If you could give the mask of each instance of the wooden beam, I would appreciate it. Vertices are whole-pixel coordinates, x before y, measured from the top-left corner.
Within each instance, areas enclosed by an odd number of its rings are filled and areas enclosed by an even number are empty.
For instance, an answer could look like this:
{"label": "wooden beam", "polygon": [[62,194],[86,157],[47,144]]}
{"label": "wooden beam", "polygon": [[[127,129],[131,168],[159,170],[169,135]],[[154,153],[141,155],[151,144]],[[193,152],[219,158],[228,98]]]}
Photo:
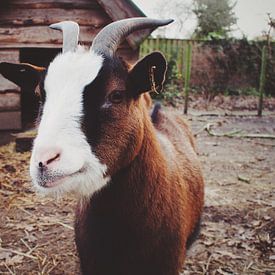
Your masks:
{"label": "wooden beam", "polygon": [[15,42],[7,43],[2,43],[1,45],[1,39],[0,42],[0,51],[5,49],[16,48],[14,49],[27,48],[56,48],[60,49],[62,48],[62,44],[58,44],[44,43],[36,44],[38,43],[32,42],[27,44],[25,43],[13,43]]}
{"label": "wooden beam", "polygon": [[[12,49],[0,49],[0,62],[6,62],[19,63],[19,58],[20,60],[19,54],[19,50],[15,49],[11,50]],[[18,86],[6,79],[1,75],[0,76],[0,95],[1,97],[1,92],[11,91],[15,91],[19,92],[19,90]]]}
{"label": "wooden beam", "polygon": [[[0,44],[0,48],[5,48],[5,45],[9,44],[11,46],[18,47],[18,44],[26,44],[26,46],[29,44],[45,44],[62,45],[62,36],[61,32],[56,31],[49,28],[45,26],[36,26],[32,27],[18,27],[16,28],[0,27],[0,38],[1,36]],[[80,26],[80,41],[85,43],[91,42],[94,37],[101,29],[93,26]]]}
{"label": "wooden beam", "polygon": [[12,62],[14,63],[19,62],[19,50],[15,49],[4,49],[6,50],[1,50],[0,53],[0,62],[4,62],[2,61],[8,62]]}
{"label": "wooden beam", "polygon": [[[19,42],[17,43],[13,41],[8,42],[4,43],[0,40],[0,51],[3,50],[12,48],[16,49],[25,48],[52,48],[61,49],[62,47],[62,42],[61,44],[62,38],[62,34],[60,33],[59,35],[61,40],[51,41],[51,39],[47,39],[50,40],[45,42],[40,42],[38,43],[34,41],[26,42]],[[81,45],[88,47],[91,45],[92,41],[95,36],[96,35],[90,35],[89,40],[87,35],[87,41],[83,41],[82,36],[81,34],[80,37],[80,41]],[[118,48],[129,48],[129,46],[128,42],[126,42],[119,46],[121,47]]]}
{"label": "wooden beam", "polygon": [[15,9],[11,11],[9,10],[0,10],[0,26],[4,27],[5,26],[10,27],[39,26],[43,25],[47,26],[54,23],[66,20],[71,20],[76,22],[80,25],[85,26],[93,26],[96,28],[100,28],[112,22],[109,16],[101,10],[95,9],[91,10],[83,9],[75,9],[67,10],[54,8],[56,9],[49,9],[45,11],[45,9]]}
{"label": "wooden beam", "polygon": [[12,92],[10,92],[0,93],[0,112],[7,111],[16,111],[20,110],[21,105],[20,100],[20,93],[16,91]]}
{"label": "wooden beam", "polygon": [[53,8],[70,9],[99,9],[101,8],[99,4],[98,4],[96,0],[60,0],[57,1],[53,0],[23,0],[25,1],[19,0],[6,1],[0,0],[4,2],[2,3],[1,4],[3,9],[17,9],[15,8],[24,9],[49,9]]}
{"label": "wooden beam", "polygon": [[[21,129],[21,117],[20,106],[21,102],[20,101],[20,90],[18,86],[6,79],[0,74],[0,130],[17,130]],[[9,62],[18,63],[20,58],[19,55],[19,50],[15,49],[0,49],[0,62]]]}
{"label": "wooden beam", "polygon": [[35,138],[37,134],[37,131],[33,129],[17,134],[16,135],[15,144],[16,142],[16,151],[19,152],[24,152],[31,151],[32,147],[33,141]]}
{"label": "wooden beam", "polygon": [[[0,51],[3,50],[13,48],[17,49],[24,48],[53,48],[60,49],[62,48],[62,44],[61,43],[57,44],[45,43],[34,43],[34,42],[26,44],[27,43],[15,43],[17,44],[11,43],[1,44],[1,40],[0,42]],[[89,41],[84,41],[80,40],[81,44],[81,45],[89,47],[91,45],[92,39],[95,36],[91,36],[91,40]],[[124,43],[126,44],[122,44],[119,48],[130,48],[128,43]]]}
{"label": "wooden beam", "polygon": [[21,129],[22,125],[21,124],[21,112],[19,111],[12,111],[10,112],[0,112],[0,130],[17,130]]}
{"label": "wooden beam", "polygon": [[5,78],[1,75],[0,76],[0,97],[2,93],[2,92],[13,91],[19,91],[19,90],[18,86],[13,83]]}

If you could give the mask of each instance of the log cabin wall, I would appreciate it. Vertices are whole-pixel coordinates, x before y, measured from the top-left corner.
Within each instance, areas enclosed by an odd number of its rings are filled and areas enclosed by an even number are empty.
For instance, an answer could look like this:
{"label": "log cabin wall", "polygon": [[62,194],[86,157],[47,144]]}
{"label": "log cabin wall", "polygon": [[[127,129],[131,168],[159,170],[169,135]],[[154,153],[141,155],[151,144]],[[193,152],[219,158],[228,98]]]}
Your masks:
{"label": "log cabin wall", "polygon": [[[26,60],[26,55],[22,61],[22,52],[28,48],[33,49],[37,48],[41,49],[60,49],[62,46],[62,34],[47,27],[51,24],[65,20],[72,20],[78,22],[80,26],[80,43],[89,46],[94,37],[105,25],[110,23],[114,20],[135,16],[144,16],[141,12],[134,7],[132,1],[120,0],[107,1],[99,0],[60,0],[56,1],[52,0],[0,0],[0,62],[9,62],[18,63]],[[5,79],[0,74],[0,130],[7,129],[21,129],[22,125],[21,110],[22,112],[20,90],[16,85]],[[139,36],[135,35],[133,39],[123,44],[119,50],[119,55],[123,56],[128,62],[133,63],[138,59],[138,44]],[[34,65],[41,65],[39,60],[34,61]],[[30,55],[30,60],[35,59]],[[115,10],[116,14],[112,14]]]}
{"label": "log cabin wall", "polygon": [[[21,101],[20,90],[17,86],[0,75],[0,130],[9,129],[21,129]],[[19,49],[14,49],[10,48],[0,49],[0,61],[4,61],[8,62],[17,63],[19,62]]]}

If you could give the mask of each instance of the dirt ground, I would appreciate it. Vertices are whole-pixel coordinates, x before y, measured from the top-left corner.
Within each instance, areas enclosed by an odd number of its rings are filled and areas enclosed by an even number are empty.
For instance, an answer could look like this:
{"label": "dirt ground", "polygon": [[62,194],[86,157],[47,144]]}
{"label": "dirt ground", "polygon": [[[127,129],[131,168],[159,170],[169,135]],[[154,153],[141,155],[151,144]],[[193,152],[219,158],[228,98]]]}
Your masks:
{"label": "dirt ground", "polygon": [[197,139],[198,148],[206,182],[206,201],[200,238],[196,243],[186,261],[186,271],[182,274],[275,274],[275,169],[275,140],[271,140],[256,138],[244,138],[211,136],[205,132],[200,132],[204,125],[212,122],[215,126],[214,134],[233,133],[242,130],[240,135],[251,134],[275,134],[275,114],[260,118],[250,116],[208,117],[192,116],[191,121],[195,132],[199,132]]}
{"label": "dirt ground", "polygon": [[[226,115],[208,114],[192,111],[188,118],[196,135],[199,154],[204,172],[206,187],[206,199],[200,236],[188,254],[184,269],[183,274],[218,274],[263,274],[268,275],[275,274],[275,179],[275,139],[251,138],[243,137],[247,134],[266,134],[275,135],[275,113],[270,113],[260,118],[253,116],[248,113],[240,115]],[[76,202],[74,198],[69,198],[57,200],[41,197],[33,192],[28,175],[28,165],[30,153],[14,153],[14,143],[9,143],[0,147],[0,274],[79,274],[78,267],[78,259],[75,251],[73,225],[74,207]],[[203,130],[205,127],[210,130],[210,134]],[[236,134],[242,137],[229,137]]]}

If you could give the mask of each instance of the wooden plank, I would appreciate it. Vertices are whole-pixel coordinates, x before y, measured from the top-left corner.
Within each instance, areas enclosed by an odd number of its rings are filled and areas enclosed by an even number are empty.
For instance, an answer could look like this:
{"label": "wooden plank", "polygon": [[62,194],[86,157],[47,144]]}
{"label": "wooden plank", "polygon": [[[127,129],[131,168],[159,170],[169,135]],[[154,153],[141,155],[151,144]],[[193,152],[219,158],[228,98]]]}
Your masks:
{"label": "wooden plank", "polygon": [[76,2],[81,3],[92,3],[93,5],[97,4],[97,1],[95,0],[60,0],[56,1],[56,0],[21,0],[0,0],[3,1],[5,3],[4,6],[9,6],[15,4],[24,2],[24,5],[40,3],[44,3],[53,4],[57,2],[62,3],[72,4]]}
{"label": "wooden plank", "polygon": [[0,76],[0,96],[2,92],[13,91],[18,91],[20,90],[18,86],[13,83],[5,78],[1,75]]}
{"label": "wooden plank", "polygon": [[[0,49],[0,62],[6,62],[19,63],[19,50],[15,49],[14,50],[8,49]],[[1,93],[1,92],[6,91],[12,90],[19,91],[19,87],[5,78],[0,74],[0,95]]]}
{"label": "wooden plank", "polygon": [[48,9],[46,12],[45,9],[15,9],[11,10],[0,10],[0,26],[6,26],[10,27],[21,26],[32,26],[43,25],[47,26],[54,23],[66,20],[71,20],[77,22],[81,25],[88,26],[93,26],[97,28],[102,27],[110,23],[111,23],[111,18],[102,10],[94,9],[96,10],[74,9],[69,10],[61,9]]}
{"label": "wooden plank", "polygon": [[[14,48],[19,48],[17,49],[24,48],[53,48],[60,49],[62,48],[62,44],[60,43],[55,44],[49,43],[40,43],[38,44],[34,42],[26,44],[27,43],[15,43],[17,44],[11,43],[1,44],[1,40],[0,43],[0,50]],[[80,39],[81,46],[82,45],[87,47],[91,47],[90,46],[94,37],[94,35],[90,37],[92,39],[88,41],[83,41]],[[129,48],[129,44],[127,43],[124,44],[119,47],[120,48]]]}
{"label": "wooden plank", "polygon": [[53,0],[23,0],[25,1],[19,0],[13,0],[11,1],[6,1],[3,3],[1,3],[1,8],[4,9],[17,9],[15,8],[24,9],[31,9],[29,8],[40,9],[60,8],[69,9],[99,9],[101,8],[99,4],[98,4],[96,0],[60,0],[57,1]]}
{"label": "wooden plank", "polygon": [[17,134],[16,137],[15,141],[16,145],[16,151],[19,152],[24,152],[31,151],[33,143],[33,141],[37,134],[37,131],[33,129],[22,133]]}
{"label": "wooden plank", "polygon": [[21,112],[19,111],[14,111],[10,112],[0,112],[0,130],[20,130],[22,126],[21,123]]}
{"label": "wooden plank", "polygon": [[25,137],[19,137],[18,139],[17,137],[15,141],[16,147],[15,146],[16,152],[22,152],[20,153],[31,151],[33,144],[33,142],[34,138],[29,137],[23,138]]}
{"label": "wooden plank", "polygon": [[0,50],[0,62],[4,62],[3,61],[7,62],[11,62],[15,63],[19,62],[19,50],[15,49],[6,49],[4,50]]}
{"label": "wooden plank", "polygon": [[[45,27],[29,27],[12,29],[12,30],[8,28],[7,31],[9,31],[9,35],[1,35],[1,31],[3,34],[3,28],[0,27],[0,50],[14,48],[14,49],[27,48],[62,48],[62,36],[61,32],[56,31],[44,26]],[[80,44],[86,46],[90,46],[95,36],[101,29],[94,29],[91,27],[80,26]],[[129,44],[126,42],[122,44],[121,43],[120,48],[129,48]]]}
{"label": "wooden plank", "polygon": [[[62,45],[62,33],[51,29],[45,26],[36,26],[32,27],[20,27],[16,28],[0,27],[0,35],[1,39],[0,42],[0,48],[8,44],[11,46],[18,47],[18,44],[27,44],[25,45],[31,44],[35,45],[42,44],[57,44]],[[80,26],[80,41],[85,42],[83,43],[92,41],[93,37],[101,30],[93,26]]]}
{"label": "wooden plank", "polygon": [[5,111],[16,111],[20,110],[20,105],[21,107],[20,100],[20,93],[16,92],[7,92],[5,93],[0,93],[0,112]]}
{"label": "wooden plank", "polygon": [[62,45],[61,44],[43,43],[38,44],[34,42],[28,43],[29,44],[23,43],[16,43],[16,45],[13,41],[13,43],[2,43],[1,45],[1,39],[0,42],[0,50],[4,49],[17,48],[15,49],[26,48],[56,48],[61,49]]}

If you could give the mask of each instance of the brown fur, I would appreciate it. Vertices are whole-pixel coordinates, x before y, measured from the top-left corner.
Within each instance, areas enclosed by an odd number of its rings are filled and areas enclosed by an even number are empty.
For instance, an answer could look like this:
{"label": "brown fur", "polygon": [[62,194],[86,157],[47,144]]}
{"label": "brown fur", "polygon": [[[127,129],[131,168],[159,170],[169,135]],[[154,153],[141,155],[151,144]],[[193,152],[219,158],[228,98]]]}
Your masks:
{"label": "brown fur", "polygon": [[[76,215],[76,242],[80,256],[83,274],[124,274],[177,275],[182,267],[185,259],[187,239],[192,233],[200,218],[203,206],[203,180],[198,160],[194,148],[194,142],[191,132],[183,119],[173,114],[159,113],[159,119],[154,128],[148,113],[148,106],[141,97],[137,102],[130,104],[130,111],[139,123],[139,128],[135,130],[135,138],[121,162],[117,159],[116,166],[124,168],[111,170],[112,182],[93,196],[89,202],[79,205]],[[97,148],[97,155],[104,156],[104,160],[111,159],[118,153],[104,148]],[[119,140],[113,140],[113,148],[119,148],[121,145]],[[124,120],[122,118],[123,128],[127,127]],[[163,138],[157,139],[161,133]]]}
{"label": "brown fur", "polygon": [[149,109],[153,108],[152,107],[152,100],[150,95],[148,92],[143,94],[142,93],[143,99],[145,102],[145,104],[148,108]]}
{"label": "brown fur", "polygon": [[[152,53],[140,61],[131,69],[125,67],[121,61],[115,59],[107,60],[96,80],[85,88],[83,128],[92,149],[101,162],[107,165],[108,169],[107,173],[111,180],[107,185],[97,192],[88,200],[80,202],[76,210],[75,237],[83,275],[177,275],[183,266],[186,253],[186,246],[200,219],[204,201],[203,180],[199,162],[195,150],[195,144],[192,134],[185,121],[179,116],[171,112],[167,113],[160,110],[156,113],[153,125],[148,109],[152,106],[150,95],[143,92],[151,90],[152,84],[150,77],[150,68],[154,67],[154,83],[156,87],[162,87],[167,65],[164,57],[159,53]],[[40,81],[43,70],[24,64],[19,65],[4,63],[0,63],[0,73],[20,85],[25,85],[24,79],[29,76],[33,87]],[[105,101],[109,103],[109,98],[113,91],[122,91],[122,102],[110,104],[107,110],[100,108]]]}

